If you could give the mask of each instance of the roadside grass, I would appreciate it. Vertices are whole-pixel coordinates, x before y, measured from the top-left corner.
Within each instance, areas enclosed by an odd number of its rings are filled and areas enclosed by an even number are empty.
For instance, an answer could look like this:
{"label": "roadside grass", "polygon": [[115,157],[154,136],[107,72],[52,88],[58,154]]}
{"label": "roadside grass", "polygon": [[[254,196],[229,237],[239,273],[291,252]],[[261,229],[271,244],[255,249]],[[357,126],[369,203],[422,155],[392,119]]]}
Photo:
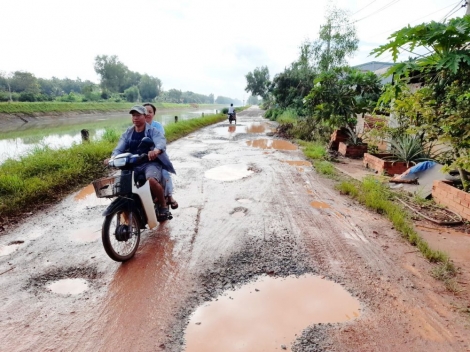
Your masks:
{"label": "roadside grass", "polygon": [[[313,165],[318,173],[338,181],[335,187],[343,195],[347,195],[356,200],[371,210],[387,217],[401,236],[411,244],[416,247],[429,262],[438,264],[433,269],[431,275],[437,279],[443,281],[448,290],[455,293],[459,290],[455,278],[457,271],[447,254],[438,250],[433,250],[425,240],[424,241],[414,229],[410,213],[394,200],[396,196],[390,189],[381,183],[379,179],[372,177],[367,177],[361,182],[349,178],[345,176],[340,176],[332,164],[324,159],[328,153],[322,143],[314,142],[297,141],[301,146],[304,153],[308,158],[313,159]],[[417,202],[426,203],[423,199],[418,198]]]}
{"label": "roadside grass", "polygon": [[[0,224],[8,223],[12,219],[22,214],[27,213],[59,200],[66,194],[80,186],[87,184],[97,178],[105,176],[109,171],[102,163],[111,153],[117,142],[122,132],[107,128],[101,140],[78,144],[66,149],[53,150],[47,147],[39,147],[19,160],[8,160],[0,166]],[[225,120],[226,116],[221,114],[183,121],[165,126],[167,142],[173,141],[203,127]]]}
{"label": "roadside grass", "polygon": [[[72,112],[113,111],[127,110],[134,103],[124,102],[47,102],[0,102],[0,113],[9,114],[21,114],[32,115],[35,113],[67,113]],[[192,107],[191,104],[161,103],[156,103],[156,108],[188,108]],[[209,104],[203,104],[198,106],[214,106]]]}

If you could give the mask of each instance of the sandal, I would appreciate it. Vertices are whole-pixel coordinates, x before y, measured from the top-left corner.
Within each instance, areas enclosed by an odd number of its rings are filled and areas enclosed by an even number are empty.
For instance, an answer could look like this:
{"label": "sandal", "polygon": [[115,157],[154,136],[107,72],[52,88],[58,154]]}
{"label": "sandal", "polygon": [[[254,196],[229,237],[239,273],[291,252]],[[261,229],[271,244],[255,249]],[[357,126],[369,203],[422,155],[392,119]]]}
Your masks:
{"label": "sandal", "polygon": [[171,209],[177,209],[179,205],[178,205],[177,201],[172,198],[168,197],[167,202],[168,205],[171,206]]}
{"label": "sandal", "polygon": [[171,212],[170,214],[169,209],[168,207],[166,208],[158,208],[158,212],[157,219],[158,222],[163,222],[167,220],[171,219]]}

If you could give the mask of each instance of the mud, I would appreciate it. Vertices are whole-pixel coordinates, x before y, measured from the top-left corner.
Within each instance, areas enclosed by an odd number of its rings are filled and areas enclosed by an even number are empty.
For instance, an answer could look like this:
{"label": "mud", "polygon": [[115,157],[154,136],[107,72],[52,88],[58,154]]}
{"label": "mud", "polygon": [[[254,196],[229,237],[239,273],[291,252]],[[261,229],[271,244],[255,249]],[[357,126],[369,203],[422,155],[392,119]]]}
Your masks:
{"label": "mud", "polygon": [[[90,234],[100,234],[103,213],[110,200],[98,200],[86,190],[69,195],[60,203],[5,230],[0,238],[0,250],[11,247],[16,249],[0,257],[0,342],[6,351],[185,351],[187,327],[197,309],[225,294],[230,295],[262,278],[280,281],[313,274],[341,288],[361,305],[358,317],[347,321],[326,323],[308,319],[297,325],[295,335],[278,342],[274,350],[283,350],[281,344],[295,352],[318,351],[467,351],[470,345],[467,291],[451,293],[428,273],[435,267],[427,261],[393,229],[389,222],[335,191],[332,181],[318,177],[313,168],[305,166],[304,173],[284,161],[306,161],[296,146],[276,149],[273,145],[286,141],[270,138],[254,133],[239,133],[243,126],[266,124],[270,130],[274,124],[260,117],[260,111],[254,108],[239,114],[236,129],[231,138],[214,133],[215,128],[228,128],[226,122],[205,128],[167,146],[178,173],[173,177],[179,208],[173,212],[174,219],[142,233],[141,243],[135,257],[131,261],[121,264],[113,262],[106,256],[100,240]],[[48,285],[71,278],[87,284],[87,290],[77,294],[52,292]],[[444,246],[457,236],[435,232],[436,243]],[[321,298],[328,301],[321,306],[327,306],[335,300],[326,292]],[[200,325],[189,325],[195,328],[203,328],[206,324],[202,320]],[[296,289],[290,297],[292,302],[296,300]],[[226,314],[225,307],[217,313]],[[261,337],[254,345],[262,344]]]}

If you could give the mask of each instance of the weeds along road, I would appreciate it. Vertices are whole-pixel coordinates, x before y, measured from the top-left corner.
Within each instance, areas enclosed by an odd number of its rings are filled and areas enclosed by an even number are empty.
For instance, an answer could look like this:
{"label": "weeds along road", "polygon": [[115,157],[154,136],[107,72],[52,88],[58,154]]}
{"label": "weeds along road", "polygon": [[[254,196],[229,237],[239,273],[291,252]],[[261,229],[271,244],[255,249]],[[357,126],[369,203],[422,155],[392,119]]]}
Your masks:
{"label": "weeds along road", "polygon": [[[18,227],[9,229],[0,239],[0,350],[5,351],[265,351],[277,350],[310,351],[467,351],[470,341],[465,318],[451,308],[452,297],[445,292],[442,284],[429,276],[431,265],[402,240],[387,221],[369,212],[334,190],[330,181],[319,177],[295,146],[265,135],[272,127],[255,107],[238,114],[237,126],[220,123],[201,130],[169,145],[168,150],[178,173],[174,180],[179,209],[173,211],[174,219],[161,225],[154,231],[144,232],[138,252],[132,260],[123,264],[112,262],[103,251],[100,236],[102,212],[110,201],[95,198],[90,186],[72,195],[43,214],[34,215]],[[210,332],[201,330],[210,326],[211,313],[199,322],[189,321],[197,307],[210,300],[212,305],[225,299],[244,304],[235,291],[260,277],[279,280],[285,285],[295,285],[280,279],[307,274],[331,286],[336,285],[360,305],[354,314],[323,320],[331,324],[317,324],[316,317],[294,316],[294,322],[300,324],[293,335],[282,323],[288,318],[290,305],[300,301],[299,290],[293,288],[269,310],[275,316],[254,316],[237,331],[230,320],[240,308],[221,307],[217,312],[229,314],[214,323]],[[342,304],[321,285],[312,292],[318,293],[318,306],[326,311]],[[218,343],[215,338],[224,335],[232,338],[231,347],[202,345],[189,336],[213,336],[204,341]],[[257,288],[245,296],[264,293]],[[274,332],[263,335],[258,328]],[[269,303],[269,294],[261,303]]]}

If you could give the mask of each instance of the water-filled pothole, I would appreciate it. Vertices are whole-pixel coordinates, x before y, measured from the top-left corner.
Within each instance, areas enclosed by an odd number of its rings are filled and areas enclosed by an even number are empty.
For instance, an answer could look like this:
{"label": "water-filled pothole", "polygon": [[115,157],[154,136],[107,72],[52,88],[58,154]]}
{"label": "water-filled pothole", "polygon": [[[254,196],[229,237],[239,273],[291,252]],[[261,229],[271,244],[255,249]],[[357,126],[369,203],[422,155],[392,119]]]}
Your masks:
{"label": "water-filled pothole", "polygon": [[290,345],[307,326],[320,323],[335,323],[344,322],[360,316],[360,303],[354,298],[340,285],[334,282],[326,280],[318,276],[305,275],[300,277],[291,276],[282,279],[270,277],[263,277],[235,291],[226,291],[224,295],[201,306],[191,316],[186,332],[186,352],[213,351],[266,351],[281,350],[281,345],[286,346],[286,350],[290,350]]}
{"label": "water-filled pothole", "polygon": [[312,164],[310,162],[302,160],[285,160],[281,162],[284,162],[292,166],[312,166]]}
{"label": "water-filled pothole", "polygon": [[78,278],[76,279],[64,279],[56,281],[51,283],[46,286],[49,290],[55,293],[62,294],[69,294],[74,295],[79,294],[88,290],[88,282],[83,279]]}
{"label": "water-filled pothole", "polygon": [[237,202],[244,204],[248,204],[254,202],[250,199],[240,198],[241,199],[236,199]]}
{"label": "water-filled pothole", "polygon": [[81,200],[82,200],[89,196],[95,192],[94,189],[93,184],[90,184],[82,189],[75,195],[74,200],[78,201]]}
{"label": "water-filled pothole", "polygon": [[12,242],[7,245],[4,245],[0,246],[0,256],[5,256],[13,253],[18,250],[23,243],[25,241],[14,241],[16,242]]}
{"label": "water-filled pothole", "polygon": [[246,142],[248,146],[264,149],[288,150],[297,150],[297,146],[287,141],[283,140],[273,139],[275,140],[269,139],[259,139],[257,140],[251,140]]}
{"label": "water-filled pothole", "polygon": [[222,181],[232,181],[241,179],[250,176],[254,172],[248,169],[247,165],[243,164],[228,164],[230,165],[225,165],[213,168],[205,172],[205,177],[211,179]]}
{"label": "water-filled pothole", "polygon": [[317,201],[313,201],[309,204],[313,207],[318,209],[322,209],[331,208],[329,204],[322,202]]}
{"label": "water-filled pothole", "polygon": [[231,216],[235,218],[240,218],[245,217],[248,211],[248,209],[242,207],[238,207],[234,209],[233,210],[230,214]]}

